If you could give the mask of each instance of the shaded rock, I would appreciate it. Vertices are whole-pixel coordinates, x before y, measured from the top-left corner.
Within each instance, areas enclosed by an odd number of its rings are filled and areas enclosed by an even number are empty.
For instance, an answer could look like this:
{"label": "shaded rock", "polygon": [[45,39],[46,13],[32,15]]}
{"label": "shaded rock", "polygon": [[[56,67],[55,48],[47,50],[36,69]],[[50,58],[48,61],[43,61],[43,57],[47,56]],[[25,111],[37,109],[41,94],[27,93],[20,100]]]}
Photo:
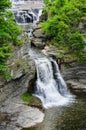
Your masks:
{"label": "shaded rock", "polygon": [[72,89],[72,91],[75,91],[86,92],[86,85],[82,83],[77,81],[78,80],[69,80],[68,79],[67,84],[70,89]]}
{"label": "shaded rock", "polygon": [[36,23],[36,24],[33,28],[33,32],[36,30],[41,29],[41,24],[38,23],[40,22]]}
{"label": "shaded rock", "polygon": [[38,108],[42,111],[44,111],[44,110],[41,100],[38,98],[33,96],[32,98],[32,102],[29,102],[28,104],[29,106]]}
{"label": "shaded rock", "polygon": [[[0,77],[0,85],[1,87],[0,88],[3,87],[3,86],[6,81],[1,75]],[[2,91],[1,88],[0,91]]]}
{"label": "shaded rock", "polygon": [[84,61],[81,63],[74,62],[64,63],[62,66],[62,71],[61,69],[64,79],[65,77],[65,80],[75,79],[85,84],[86,84],[86,61]]}
{"label": "shaded rock", "polygon": [[35,90],[34,85],[35,87],[36,77],[36,73],[34,77],[34,78],[30,80],[28,86],[28,90],[27,90],[29,94],[35,93],[34,92]]}
{"label": "shaded rock", "polygon": [[0,123],[4,121],[10,120],[10,114],[4,113],[0,113]]}

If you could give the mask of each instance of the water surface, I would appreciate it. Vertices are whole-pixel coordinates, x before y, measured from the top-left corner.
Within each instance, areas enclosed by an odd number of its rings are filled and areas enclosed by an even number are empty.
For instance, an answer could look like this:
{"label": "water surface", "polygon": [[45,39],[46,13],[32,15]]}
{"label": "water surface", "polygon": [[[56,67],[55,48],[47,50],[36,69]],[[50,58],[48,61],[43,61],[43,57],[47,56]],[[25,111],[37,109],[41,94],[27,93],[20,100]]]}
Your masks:
{"label": "water surface", "polygon": [[86,130],[86,93],[78,93],[74,102],[66,106],[58,107],[54,107],[46,110],[45,113],[45,117],[43,122],[32,128],[24,129],[22,130]]}

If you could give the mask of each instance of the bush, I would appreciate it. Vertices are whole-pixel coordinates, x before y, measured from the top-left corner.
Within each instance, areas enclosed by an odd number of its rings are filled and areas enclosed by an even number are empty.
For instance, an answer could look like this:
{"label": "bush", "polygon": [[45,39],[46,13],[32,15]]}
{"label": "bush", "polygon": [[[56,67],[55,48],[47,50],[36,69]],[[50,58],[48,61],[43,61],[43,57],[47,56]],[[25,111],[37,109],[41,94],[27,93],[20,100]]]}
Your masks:
{"label": "bush", "polygon": [[12,48],[11,50],[13,44],[17,45],[20,41],[19,37],[18,37],[22,30],[21,29],[15,22],[14,19],[12,12],[8,11],[8,8],[12,7],[11,6],[11,2],[8,0],[0,0],[0,74],[2,75],[6,75],[8,66],[6,65],[6,61],[8,57],[12,54]]}
{"label": "bush", "polygon": [[82,54],[85,44],[84,39],[83,41],[84,34],[79,28],[79,24],[83,16],[85,19],[86,15],[86,1],[82,0],[56,0],[52,1],[48,0],[47,1],[45,0],[45,6],[44,11],[45,9],[48,17],[46,22],[45,20],[42,24],[42,27],[43,29],[46,33],[50,40],[51,40],[56,43],[60,46],[61,45],[66,46],[68,47],[68,51],[74,54],[77,59],[83,59],[83,52]]}

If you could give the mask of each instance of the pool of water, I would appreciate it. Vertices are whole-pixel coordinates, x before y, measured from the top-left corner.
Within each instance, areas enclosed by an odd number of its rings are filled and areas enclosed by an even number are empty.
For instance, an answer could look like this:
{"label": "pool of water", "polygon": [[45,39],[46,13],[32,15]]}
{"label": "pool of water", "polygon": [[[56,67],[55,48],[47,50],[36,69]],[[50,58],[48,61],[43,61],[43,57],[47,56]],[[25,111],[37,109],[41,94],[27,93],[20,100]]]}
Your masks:
{"label": "pool of water", "polygon": [[45,117],[43,122],[39,124],[34,127],[26,129],[22,129],[25,130],[86,130],[86,93],[78,93],[74,102],[66,106],[59,107],[55,107],[45,110]]}

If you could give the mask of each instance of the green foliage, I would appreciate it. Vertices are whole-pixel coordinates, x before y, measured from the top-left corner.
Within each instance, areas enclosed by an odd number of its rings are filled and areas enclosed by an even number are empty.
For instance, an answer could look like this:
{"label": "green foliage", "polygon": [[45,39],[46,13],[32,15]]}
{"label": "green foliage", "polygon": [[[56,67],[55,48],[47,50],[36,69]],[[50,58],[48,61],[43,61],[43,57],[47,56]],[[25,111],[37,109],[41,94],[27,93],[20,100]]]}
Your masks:
{"label": "green foliage", "polygon": [[[11,7],[11,3],[10,0],[0,0],[0,74],[9,75],[7,74],[6,74],[7,68],[8,68],[6,64],[6,61],[8,57],[12,54],[12,45],[15,45],[20,44],[20,38],[18,37],[22,30],[21,29],[15,22],[14,19],[12,12],[11,12],[7,10]],[[7,75],[6,77],[8,77]]]}
{"label": "green foliage", "polygon": [[79,24],[81,20],[82,16],[84,18],[86,18],[86,1],[82,0],[50,0],[45,0],[45,7],[44,9],[48,15],[47,21],[45,21],[42,23],[42,27],[43,29],[46,33],[48,37],[60,46],[60,45],[67,46],[69,51],[71,54],[73,53],[77,59],[82,59],[83,57],[83,49],[85,45],[85,43],[83,39],[84,34],[79,28]]}
{"label": "green foliage", "polygon": [[6,9],[11,7],[11,2],[8,0],[0,0],[0,12],[6,10]]}
{"label": "green foliage", "polygon": [[31,94],[30,96],[27,92],[23,94],[22,93],[21,98],[22,100],[28,102],[28,101],[32,101],[33,100]]}

